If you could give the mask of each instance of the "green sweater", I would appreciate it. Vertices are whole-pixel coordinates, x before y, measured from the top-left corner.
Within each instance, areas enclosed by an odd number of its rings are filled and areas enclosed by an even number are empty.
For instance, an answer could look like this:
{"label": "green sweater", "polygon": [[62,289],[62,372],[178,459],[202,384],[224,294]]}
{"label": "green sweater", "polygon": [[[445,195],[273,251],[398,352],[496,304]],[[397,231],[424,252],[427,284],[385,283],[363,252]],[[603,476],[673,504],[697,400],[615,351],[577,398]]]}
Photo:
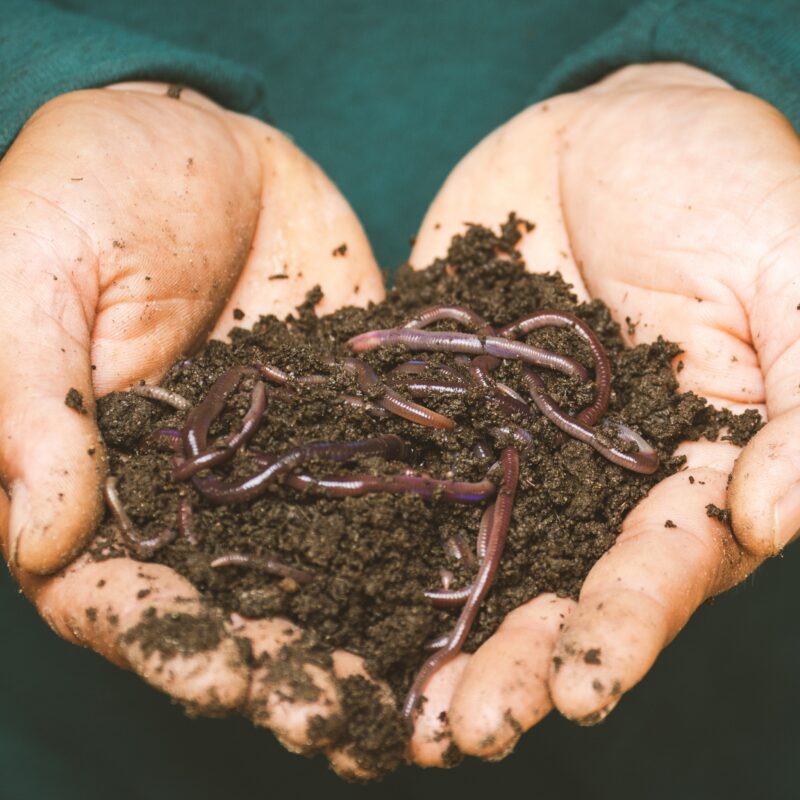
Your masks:
{"label": "green sweater", "polygon": [[452,0],[245,0],[164,2],[160,0],[0,0],[0,154],[5,150],[29,115],[48,98],[72,90],[128,79],[160,79],[192,85],[232,109],[267,118],[290,133],[328,172],[360,214],[380,261],[392,266],[407,256],[407,241],[447,172],[474,143],[531,101],[591,83],[614,69],[633,62],[684,61],[698,65],[777,105],[800,130],[800,92],[796,91],[800,60],[800,0]]}
{"label": "green sweater", "polygon": [[[474,143],[532,101],[586,85],[627,63],[678,60],[698,65],[775,104],[800,130],[800,0],[264,0],[0,0],[0,155],[8,147],[29,115],[46,100],[63,92],[128,79],[159,79],[194,86],[230,108],[264,117],[285,130],[328,172],[356,209],[382,264],[395,265],[408,255],[408,240],[445,175]],[[0,565],[0,800],[146,800],[326,797],[495,797],[500,792],[545,798],[795,797],[799,653],[795,628],[780,621],[800,615],[800,602],[787,571],[793,556],[761,569],[760,592],[722,598],[705,628],[703,615],[658,664],[642,692],[634,692],[599,732],[587,731],[550,719],[525,738],[518,754],[500,766],[467,765],[450,774],[416,771],[397,774],[379,788],[359,790],[334,780],[320,760],[308,762],[283,752],[269,737],[240,720],[192,721],[135,678],[54,637],[22,598]],[[738,618],[759,613],[758,633],[739,647]],[[713,654],[722,652],[736,668],[722,669]],[[759,683],[752,699],[742,677]]]}

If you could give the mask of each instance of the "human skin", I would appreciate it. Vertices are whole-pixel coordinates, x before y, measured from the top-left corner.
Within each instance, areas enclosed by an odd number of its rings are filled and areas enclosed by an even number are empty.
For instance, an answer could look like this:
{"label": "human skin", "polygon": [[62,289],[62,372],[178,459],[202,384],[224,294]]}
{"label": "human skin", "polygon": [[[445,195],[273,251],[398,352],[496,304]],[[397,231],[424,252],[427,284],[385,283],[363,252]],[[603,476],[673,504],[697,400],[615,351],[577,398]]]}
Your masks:
{"label": "human skin", "polygon": [[[102,508],[100,487],[106,466],[94,416],[95,398],[139,381],[156,382],[176,358],[211,336],[223,339],[234,323],[233,308],[246,313],[242,324],[252,324],[260,313],[288,314],[316,283],[326,292],[319,312],[382,298],[383,282],[360,224],[332,183],[285,135],[259,121],[228,112],[198,94],[185,89],[178,100],[167,96],[165,84],[132,84],[66,95],[44,105],[30,120],[0,164],[0,375],[0,532],[0,541],[11,569],[48,624],[65,639],[93,649],[198,711],[239,711],[275,733],[290,750],[306,748],[308,719],[339,710],[334,675],[312,664],[304,668],[321,691],[318,702],[290,702],[291,688],[268,680],[263,667],[251,672],[233,638],[249,638],[255,656],[276,652],[300,633],[285,621],[250,621],[233,616],[216,651],[169,659],[147,654],[120,634],[137,624],[146,608],[202,616],[199,592],[183,578],[165,567],[119,558],[96,564],[80,552],[93,533]],[[360,658],[336,652],[332,672],[339,677],[363,669]],[[327,753],[338,769],[359,774],[345,743]],[[81,415],[63,403],[70,387],[81,391],[89,413]],[[344,241],[347,254],[332,254]]]}
{"label": "human skin", "polygon": [[[745,450],[728,491],[736,535],[704,513],[706,504],[726,505],[726,482],[739,451],[725,442],[684,444],[689,469],[659,484],[627,518],[621,537],[586,580],[580,603],[545,595],[516,610],[474,655],[460,655],[431,679],[409,752],[417,764],[438,765],[452,740],[465,752],[490,759],[507,753],[521,734],[555,707],[576,721],[596,722],[636,683],[704,598],[729,588],[789,541],[800,523],[792,489],[800,464],[787,432],[793,429],[800,294],[792,300],[792,263],[799,263],[800,147],[788,124],[774,109],[705,73],[678,64],[629,68],[588,89],[532,107],[494,133],[459,164],[426,216],[411,260],[420,267],[441,253],[465,220],[494,225],[513,209],[538,226],[520,245],[530,269],[562,271],[581,297],[602,297],[618,319],[637,322],[632,344],[663,335],[685,347],[680,385],[736,409],[756,407],[775,418]],[[0,334],[7,344],[0,358],[0,473],[12,500],[0,493],[0,535],[13,570],[49,624],[65,638],[91,647],[186,703],[240,709],[295,750],[305,747],[307,720],[322,707],[287,703],[236,658],[231,637],[217,651],[163,665],[123,642],[118,634],[138,621],[144,607],[201,611],[197,591],[168,568],[119,559],[94,565],[83,555],[58,575],[91,536],[100,508],[101,449],[91,413],[83,418],[62,404],[69,387],[79,388],[93,412],[93,397],[161,376],[176,356],[209,334],[224,337],[236,306],[246,311],[245,325],[260,311],[287,312],[315,282],[323,285],[327,307],[381,297],[380,277],[358,222],[326,178],[276,130],[222,110],[193,92],[167,99],[164,86],[139,84],[64,96],[39,110],[0,164]],[[281,623],[233,618],[228,633],[250,637],[256,652],[273,652],[298,633]],[[328,753],[336,769],[359,772],[346,745]],[[357,657],[339,652],[333,670],[340,675],[362,668]],[[338,703],[331,675],[309,666],[325,696]],[[349,245],[346,260],[330,255],[343,240]],[[287,263],[290,280],[267,281]],[[589,650],[600,650],[599,664],[585,662]],[[152,591],[144,603],[135,597],[143,587]],[[93,621],[85,614],[89,605],[100,609]],[[664,535],[668,517],[678,526]]]}
{"label": "human skin", "polygon": [[[674,64],[630,67],[581,92],[552,99],[526,110],[486,138],[454,169],[425,217],[411,261],[421,267],[445,252],[448,240],[466,221],[494,224],[512,210],[537,226],[520,244],[529,270],[561,272],[581,299],[600,298],[609,306],[629,344],[653,341],[660,335],[683,346],[678,384],[736,412],[754,407],[771,420],[742,451],[725,441],[685,443],[678,450],[687,457],[686,469],[660,482],[626,519],[617,542],[590,571],[577,603],[543,595],[511,613],[498,631],[478,651],[440,670],[411,745],[417,762],[437,765],[452,740],[465,753],[493,759],[508,753],[522,733],[555,708],[581,724],[598,723],[645,674],[703,601],[732,587],[796,537],[800,521],[800,271],[800,142],[788,122],[772,107],[695,68]],[[705,513],[709,503],[732,510],[733,530]],[[678,527],[665,530],[667,518]]]}

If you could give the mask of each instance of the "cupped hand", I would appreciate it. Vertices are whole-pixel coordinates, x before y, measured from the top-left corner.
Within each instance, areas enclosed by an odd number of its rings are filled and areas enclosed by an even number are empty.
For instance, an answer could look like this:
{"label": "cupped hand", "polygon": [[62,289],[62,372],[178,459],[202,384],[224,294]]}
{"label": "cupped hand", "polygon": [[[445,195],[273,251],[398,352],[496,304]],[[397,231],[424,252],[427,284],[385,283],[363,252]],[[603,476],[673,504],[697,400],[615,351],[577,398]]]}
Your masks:
{"label": "cupped hand", "polygon": [[[645,674],[702,601],[731,587],[793,539],[800,527],[800,220],[800,142],[789,124],[774,108],[695,68],[677,64],[628,67],[586,90],[552,99],[526,110],[484,140],[454,170],[426,216],[411,261],[421,267],[445,253],[449,238],[467,222],[495,225],[512,210],[537,225],[520,246],[530,270],[561,272],[581,299],[601,298],[610,308],[630,344],[650,342],[660,335],[683,346],[678,384],[736,412],[754,407],[771,420],[742,452],[725,441],[682,444],[687,468],[659,483],[627,517],[617,542],[589,573],[577,603],[545,594],[512,612],[497,631],[473,656],[462,655],[433,676],[411,746],[417,762],[438,765],[453,741],[463,752],[492,759],[509,752],[521,734],[555,708],[583,725],[600,721]],[[705,511],[709,503],[732,509],[733,530]]]}
{"label": "cupped hand", "polygon": [[[359,658],[343,652],[335,654],[328,670],[304,657],[297,628],[279,620],[223,619],[206,610],[196,589],[169,568],[122,558],[95,563],[86,555],[73,560],[91,536],[102,510],[101,485],[106,466],[94,415],[95,398],[142,380],[156,382],[176,359],[211,336],[224,337],[233,324],[233,309],[244,311],[247,326],[262,313],[286,314],[318,283],[326,294],[319,311],[381,299],[383,283],[362,230],[346,202],[321,171],[280,132],[258,121],[225,111],[194,91],[168,92],[166,85],[137,83],[69,94],[47,103],[32,117],[0,163],[0,475],[0,544],[14,574],[52,628],[68,640],[93,648],[114,662],[129,667],[185,704],[203,712],[242,711],[294,749],[307,748],[309,719],[338,712],[335,678],[364,671]],[[147,612],[164,619],[184,614],[218,638],[218,646],[183,657],[152,653],[127,634]],[[286,677],[272,677],[267,665],[252,670],[237,639],[247,639],[256,660],[292,644],[298,666],[320,690],[316,701],[294,698]],[[344,743],[328,754],[339,769],[359,773]],[[64,402],[72,388],[81,394],[84,414]]]}

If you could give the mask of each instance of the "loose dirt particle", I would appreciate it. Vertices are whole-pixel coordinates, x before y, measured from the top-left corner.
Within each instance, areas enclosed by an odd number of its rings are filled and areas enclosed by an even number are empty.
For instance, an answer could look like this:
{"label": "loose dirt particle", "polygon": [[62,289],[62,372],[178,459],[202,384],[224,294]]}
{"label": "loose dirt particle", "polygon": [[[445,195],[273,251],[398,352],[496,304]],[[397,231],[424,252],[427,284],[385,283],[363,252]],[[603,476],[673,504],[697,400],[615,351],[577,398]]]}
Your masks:
{"label": "loose dirt particle", "polygon": [[707,516],[717,519],[727,525],[729,525],[731,520],[731,513],[729,509],[720,508],[711,502],[706,507]]}
{"label": "loose dirt particle", "polygon": [[601,650],[598,648],[593,648],[586,651],[584,655],[584,661],[586,664],[597,665],[601,665]]}
{"label": "loose dirt particle", "polygon": [[74,388],[70,388],[65,398],[65,405],[83,415],[89,414],[85,405],[83,396],[81,392]]}

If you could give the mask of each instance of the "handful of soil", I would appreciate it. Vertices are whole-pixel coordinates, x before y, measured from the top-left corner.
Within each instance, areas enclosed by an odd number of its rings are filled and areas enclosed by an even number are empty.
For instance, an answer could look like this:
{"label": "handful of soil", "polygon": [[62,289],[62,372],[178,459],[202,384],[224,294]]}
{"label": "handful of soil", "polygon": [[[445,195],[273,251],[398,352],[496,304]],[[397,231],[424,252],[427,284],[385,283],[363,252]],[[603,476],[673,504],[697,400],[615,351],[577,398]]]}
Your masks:
{"label": "handful of soil", "polygon": [[[509,611],[545,591],[576,597],[590,567],[614,542],[625,516],[656,482],[680,469],[683,459],[671,456],[680,441],[719,434],[741,445],[762,425],[758,413],[717,411],[692,393],[678,393],[671,366],[681,349],[663,340],[627,349],[607,308],[599,301],[579,303],[559,274],[528,274],[516,246],[528,225],[511,216],[499,235],[477,225],[453,239],[447,255],[421,272],[403,268],[384,302],[316,317],[317,288],[287,321],[263,316],[251,330],[233,329],[230,343],[212,342],[192,358],[175,363],[160,385],[174,395],[142,397],[142,389],[108,395],[98,403],[98,414],[120,503],[130,521],[108,512],[93,550],[97,558],[129,555],[167,565],[188,578],[212,606],[251,618],[283,616],[306,630],[304,646],[323,662],[336,647],[364,656],[370,674],[391,686],[400,706],[434,641],[450,633],[462,613],[458,603],[433,602],[431,593],[451,594],[474,581],[482,556],[475,540],[484,514],[503,479],[497,460],[509,449],[519,454],[519,475],[504,549],[494,578],[462,647],[471,652],[489,637]],[[378,378],[370,383],[356,367],[348,340],[373,329],[395,329],[433,305],[467,307],[497,329],[542,309],[570,313],[590,326],[608,353],[612,377],[607,409],[597,427],[604,446],[635,457],[638,447],[613,431],[635,431],[658,455],[658,467],[649,475],[613,463],[596,448],[564,434],[533,404],[523,361],[502,357],[476,382],[469,358],[457,352],[412,353],[404,343],[391,343],[358,354]],[[337,722],[358,745],[356,756],[370,771],[387,772],[401,763],[410,726],[399,714],[387,713],[367,680],[352,678],[340,682],[344,719]],[[557,354],[585,375],[537,367],[543,393],[571,418],[592,404],[599,388],[586,378],[595,363],[588,343],[571,328],[547,326],[518,337],[519,342]],[[231,494],[230,487],[249,485],[280,458],[310,443],[376,440],[402,442],[402,454],[366,447],[331,459],[331,454],[308,450],[257,491]],[[189,444],[199,405],[220,377],[242,366],[220,394],[205,442]],[[414,416],[419,403],[449,424],[419,424]],[[157,619],[151,632],[144,620],[135,633],[159,648]],[[442,319],[428,330],[465,331],[462,321]],[[189,445],[205,459],[181,476]],[[391,395],[407,408],[404,417],[387,411],[385,398]],[[483,486],[483,495],[451,489],[454,482]],[[347,482],[373,488],[361,494],[335,490]],[[418,491],[397,490],[397,475],[405,475]],[[172,629],[167,647],[174,647],[181,631]]]}

